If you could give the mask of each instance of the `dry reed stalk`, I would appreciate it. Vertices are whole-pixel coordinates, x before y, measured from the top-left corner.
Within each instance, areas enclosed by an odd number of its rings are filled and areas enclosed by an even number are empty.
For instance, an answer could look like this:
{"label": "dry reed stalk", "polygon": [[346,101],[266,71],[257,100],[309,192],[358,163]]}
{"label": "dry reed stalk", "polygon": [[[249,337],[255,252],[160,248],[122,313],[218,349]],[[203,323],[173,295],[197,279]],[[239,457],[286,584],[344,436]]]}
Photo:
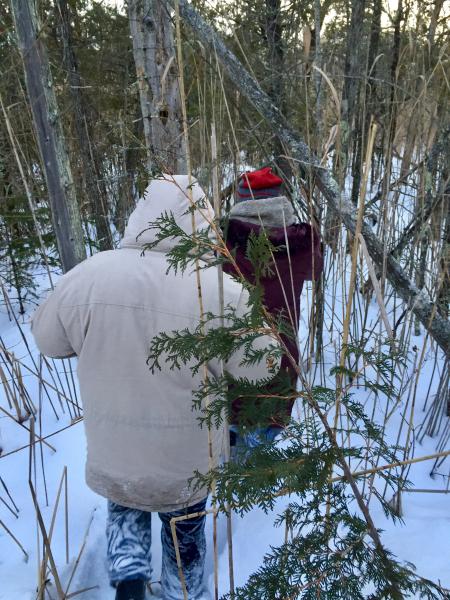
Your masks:
{"label": "dry reed stalk", "polygon": [[[317,312],[317,283],[314,276],[316,271],[315,258],[314,235],[311,235],[312,277],[311,285],[312,289],[311,296],[311,307],[307,313],[309,316],[308,328],[309,336],[308,354],[306,358],[307,370],[310,371],[312,362],[314,355],[322,351],[322,348],[316,348],[316,353],[314,350],[314,345],[316,341],[316,335],[318,331],[324,324],[316,322]],[[317,210],[314,201],[314,193],[316,189],[314,175],[310,169],[307,174],[308,179],[307,190],[305,185],[304,190],[307,202],[307,215],[312,227],[320,230],[320,219],[318,213],[321,214],[321,209]],[[306,121],[306,137],[308,147],[312,147],[310,136],[310,112],[309,103],[308,84],[305,70],[305,82],[304,89],[305,93]],[[294,329],[298,335],[298,321]],[[291,164],[295,162],[291,157]],[[318,145],[320,148],[320,139]],[[296,299],[294,297],[294,304]]]}
{"label": "dry reed stalk", "polygon": [[90,530],[94,517],[96,509],[94,509],[89,520],[79,552],[76,559],[68,582],[66,588],[64,595],[64,600],[84,592],[90,589],[95,589],[95,586],[91,588],[86,588],[83,590],[69,594],[69,590],[76,572],[78,568],[81,558],[85,548]]}
{"label": "dry reed stalk", "polygon": [[[217,168],[217,144],[215,126],[212,122],[211,133],[211,149],[213,164],[212,176],[213,182],[213,194],[215,218],[219,223],[221,214],[219,187]],[[213,543],[214,565],[214,580],[215,600],[218,600],[218,555],[217,532],[217,514],[213,514]],[[222,327],[224,324],[224,299],[223,274],[222,265],[218,265],[218,292],[219,300],[220,320]],[[230,451],[229,450],[229,443],[227,443],[227,438],[229,441],[229,436],[225,435],[225,460],[229,460]],[[224,425],[226,433],[228,430],[227,421],[225,420]],[[223,375],[223,362],[221,362],[220,367],[221,374]],[[215,504],[213,500],[213,506],[215,509]]]}
{"label": "dry reed stalk", "polygon": [[[50,386],[56,392],[62,412],[65,413],[64,406],[62,400],[65,399],[68,413],[71,419],[76,415],[72,414],[71,404],[75,405],[72,398],[70,387],[67,394],[60,376],[59,370],[56,365],[54,359],[52,359],[52,366],[48,359],[42,354],[42,359],[51,378],[54,385],[51,384],[44,379],[43,380],[45,384]],[[58,388],[54,375],[53,376],[53,371],[55,371],[57,379],[61,389]],[[68,397],[69,394],[70,400]]]}
{"label": "dry reed stalk", "polygon": [[[78,400],[74,375],[72,367],[72,363],[70,358],[67,359],[62,359],[63,369],[64,367],[64,372],[68,386],[71,398],[73,399],[73,403],[76,408],[77,413],[74,418],[78,418],[81,416],[82,410]],[[69,380],[73,388],[71,390],[70,386]],[[66,367],[66,363],[68,363],[68,368]],[[70,380],[67,376],[70,375]],[[54,365],[54,359],[52,359],[53,363]]]}
{"label": "dry reed stalk", "polygon": [[17,513],[21,512],[20,511],[13,499],[6,484],[1,476],[0,477],[0,482],[2,485],[9,499],[13,505]]}
{"label": "dry reed stalk", "polygon": [[19,407],[17,405],[15,397],[10,387],[9,382],[5,374],[1,365],[0,366],[0,378],[2,382],[5,395],[9,408],[12,409],[14,405],[16,412],[18,422],[21,418]]}
{"label": "dry reed stalk", "polygon": [[382,294],[381,288],[371,259],[363,236],[359,233],[359,240],[369,272],[369,275],[373,285],[377,301],[379,306],[381,317],[385,326],[386,330],[391,341],[395,340],[392,328],[390,324]]}
{"label": "dry reed stalk", "polygon": [[[29,433],[30,429],[24,423],[19,421],[10,413],[7,410],[0,406],[0,411],[10,418]],[[45,437],[36,436],[36,443],[40,442],[44,442],[47,447],[54,452],[56,452],[56,448],[55,448],[49,443],[45,442]],[[3,458],[7,456],[16,452],[17,450],[0,455],[0,458]],[[20,449],[29,448],[29,444],[28,444]]]}
{"label": "dry reed stalk", "polygon": [[75,597],[85,593],[89,591],[91,591],[95,589],[99,589],[99,587],[97,584],[96,586],[92,586],[84,588],[80,590],[70,593],[69,594],[65,596],[65,600],[68,600]]}
{"label": "dry reed stalk", "polygon": [[19,518],[19,516],[9,505],[0,495],[0,502],[4,503],[3,504],[12,515],[17,519]]}
{"label": "dry reed stalk", "polygon": [[[243,281],[245,280],[234,258],[227,248],[222,236],[222,233],[210,215],[200,208],[196,207],[201,215],[206,220],[213,230],[217,240],[216,244],[211,244],[211,249],[218,252],[227,257],[227,258],[233,265],[239,278]],[[197,282],[197,287],[199,294],[200,313],[204,315],[203,304],[201,293],[201,285],[198,287],[198,279]],[[187,197],[193,207],[192,190],[190,185]],[[195,240],[195,219],[193,219],[194,223],[193,234]],[[275,339],[280,342],[279,335],[274,334]],[[266,318],[270,321],[270,316],[266,311]],[[196,270],[198,276],[198,262],[196,261]],[[174,544],[178,544],[176,536],[174,539]],[[172,178],[172,182],[176,185],[178,185],[176,181]],[[186,195],[186,190],[179,190]],[[206,375],[206,365],[204,368],[204,375]],[[186,163],[190,166],[190,158]],[[185,104],[183,101],[181,105],[185,108]],[[188,142],[186,146],[188,152],[189,147]],[[210,439],[210,433],[208,430],[208,436]],[[176,545],[175,550],[179,552]],[[209,446],[211,449],[211,445],[209,441]],[[193,212],[191,217],[194,217]],[[216,595],[219,592],[215,591]],[[210,453],[210,460],[211,458],[211,451]]]}
{"label": "dry reed stalk", "polygon": [[[56,449],[45,441],[46,440],[74,426],[82,421],[82,417],[79,420],[75,421],[64,427],[52,433],[42,437],[42,441],[52,450],[56,453]],[[30,449],[30,442],[29,444],[22,446],[11,451],[3,454],[0,457],[0,459],[5,458],[9,456],[25,449]],[[40,437],[36,436],[36,440],[31,443],[35,444],[41,441]],[[0,411],[4,411],[1,406]]]}
{"label": "dry reed stalk", "polygon": [[178,570],[178,574],[180,581],[182,589],[183,595],[184,600],[188,600],[188,596],[186,583],[183,570],[180,553],[178,539],[176,531],[176,525],[172,518],[170,524],[172,536],[175,552]]}
{"label": "dry reed stalk", "polygon": [[[57,386],[49,382],[39,373],[39,369],[34,370],[25,363],[19,359],[15,357],[13,353],[7,349],[2,341],[0,341],[0,351],[4,353],[8,357],[15,360],[19,363],[22,368],[42,382],[44,388],[48,388],[53,391],[57,394],[59,399],[63,398],[66,402],[76,406],[74,407],[78,406],[75,402],[64,393],[61,392]],[[45,356],[41,355],[44,363],[47,367],[51,374],[51,368]],[[79,416],[75,418],[80,418]]]}
{"label": "dry reed stalk", "polygon": [[[55,522],[61,494],[64,485],[67,479],[67,467],[64,467],[63,472],[58,488],[55,503],[53,510],[48,536],[49,544],[51,544]],[[45,576],[47,569],[47,563],[48,557],[44,548],[44,554],[43,559],[41,565],[41,580],[45,582]],[[67,539],[67,528],[66,530],[66,541]]]}
{"label": "dry reed stalk", "polygon": [[[193,184],[188,122],[187,115],[186,100],[184,78],[184,64],[181,40],[181,32],[179,8],[178,0],[175,5],[176,45],[177,53],[179,86],[182,112],[183,132],[185,141],[186,157],[186,164],[189,184],[188,191],[188,197],[191,207],[195,207],[192,190],[192,182]],[[204,309],[199,260],[196,257],[195,264],[195,268],[200,316],[201,323],[203,322],[205,313]],[[188,600],[186,584],[182,569],[178,543],[175,529],[172,529],[172,536],[175,530],[174,542],[179,572],[180,580],[185,600]],[[208,426],[208,451],[210,470],[214,465],[214,461],[211,432]],[[195,211],[191,210],[191,222],[193,239],[195,244],[196,238],[196,230]],[[217,544],[216,527],[214,527],[214,534],[213,538],[214,554],[217,558]],[[203,381],[207,382],[208,375],[206,365],[203,365]],[[218,592],[217,585],[218,577],[215,573],[215,594],[217,600]],[[217,565],[215,560],[215,571],[217,571]],[[209,399],[205,402],[209,404]],[[212,486],[214,491],[214,481]]]}
{"label": "dry reed stalk", "polygon": [[[13,320],[16,325],[29,357],[37,371],[39,370],[36,361],[29,345],[28,340],[25,334],[13,309],[11,302],[7,293],[5,293],[5,299],[9,305],[13,316]],[[48,399],[57,420],[59,420],[58,414],[53,404],[52,400],[48,391],[44,388]],[[2,351],[6,353],[10,354],[7,349],[0,335],[0,342]]]}
{"label": "dry reed stalk", "polygon": [[17,380],[17,386],[19,395],[19,399],[21,400],[24,410],[28,415],[35,414],[36,412],[36,408],[26,387],[24,384],[23,376],[20,362],[16,359],[14,362],[14,368]]}
{"label": "dry reed stalk", "polygon": [[[376,467],[359,471],[352,472],[353,477],[358,477],[364,475],[376,473],[391,469],[393,468],[400,467],[438,458],[450,456],[450,450],[410,459],[406,459],[402,461],[398,461],[390,464]],[[332,479],[332,482],[341,481],[345,478],[341,476]]]}
{"label": "dry reed stalk", "polygon": [[[341,348],[339,364],[341,368],[345,366],[346,352],[349,336],[353,297],[355,290],[357,266],[357,258],[364,215],[364,206],[370,167],[377,128],[376,124],[371,123],[369,137],[366,152],[365,162],[359,197],[359,203],[356,222],[356,226],[351,257],[351,269],[349,286],[344,317]],[[336,377],[336,395],[334,420],[333,429],[333,436],[335,436],[337,430],[338,422],[341,417],[340,407],[342,395],[341,391],[343,380],[342,374],[340,372]],[[331,509],[331,505],[330,498],[328,498],[326,512],[328,516]],[[349,481],[352,489],[356,489],[356,485]],[[344,275],[346,271],[344,267],[343,271]],[[360,499],[363,505],[364,500]],[[344,283],[345,277],[342,278]]]}
{"label": "dry reed stalk", "polygon": [[99,587],[97,584],[96,586],[92,586],[85,588],[82,589],[75,592],[69,593],[69,594],[65,596],[65,600],[69,600],[69,599],[80,595],[92,590],[100,588]]}
{"label": "dry reed stalk", "polygon": [[23,415],[20,404],[20,400],[21,398],[18,384],[18,380],[17,373],[15,368],[16,360],[14,354],[12,354],[11,369],[12,395],[11,399],[14,405],[16,412],[17,416],[17,420],[22,422],[27,419],[29,415]]}
{"label": "dry reed stalk", "polygon": [[[221,206],[219,190],[217,140],[214,121],[211,126],[211,147],[213,163],[213,194],[215,218],[219,224],[221,215]],[[232,531],[232,514],[229,506],[226,506],[227,512],[227,532],[228,554],[228,560],[230,587],[231,598],[233,598],[235,589],[234,578],[233,546]],[[220,309],[221,324],[224,325],[224,289],[223,270],[222,265],[218,265],[218,285]],[[228,418],[224,416],[225,440],[224,446],[225,450],[225,461],[229,463],[230,457],[230,443]],[[215,600],[218,600],[218,567],[217,542],[214,547],[215,551],[214,560],[215,567],[214,571],[215,591],[217,595]],[[215,528],[217,521],[217,514],[215,513],[213,517]],[[220,367],[222,376],[224,369],[222,361]],[[213,510],[216,506],[213,502]]]}
{"label": "dry reed stalk", "polygon": [[5,305],[9,321],[12,321],[12,317],[8,303],[6,301],[6,291],[3,284],[2,279],[1,277],[0,280],[0,287],[2,291],[3,297],[4,295]]}
{"label": "dry reed stalk", "polygon": [[20,548],[24,555],[26,562],[28,562],[29,558],[28,554],[21,543],[20,542],[11,531],[4,523],[1,519],[0,521],[0,525],[13,540],[18,546]]}
{"label": "dry reed stalk", "polygon": [[[44,462],[43,447],[43,443],[39,441],[39,446],[41,462],[41,467],[44,487],[46,503],[47,508],[49,506],[47,486],[45,470]],[[39,436],[42,437],[42,378],[39,381],[39,408],[38,412],[39,432]],[[40,354],[39,364],[40,374],[42,371],[42,359]]]}
{"label": "dry reed stalk", "polygon": [[[409,452],[410,442],[414,425],[415,409],[418,384],[425,357],[425,351],[427,344],[428,338],[428,334],[426,334],[424,340],[423,346],[417,367],[413,373],[414,382],[414,386],[412,396],[411,407],[410,414],[408,422],[408,428],[406,437],[404,457],[406,459]],[[403,469],[402,473],[401,477],[403,477]],[[400,488],[399,491],[400,494]]]}
{"label": "dry reed stalk", "polygon": [[64,468],[64,491],[65,503],[64,507],[65,523],[65,536],[66,564],[69,564],[69,520],[68,497],[68,482],[67,465]]}
{"label": "dry reed stalk", "polygon": [[[60,600],[64,600],[65,596],[51,548],[50,541],[46,530],[45,525],[39,505],[35,488],[32,479],[32,474],[33,454],[34,456],[33,448],[35,443],[34,418],[31,419],[30,436],[30,448],[29,471],[28,483],[33,503],[35,508],[38,527],[38,531],[41,533],[45,550],[47,554],[51,572],[53,576],[57,592]],[[42,580],[42,572],[39,564],[38,566],[38,578],[40,590],[41,588],[42,590],[45,584]],[[39,558],[39,551],[37,555]]]}
{"label": "dry reed stalk", "polygon": [[[349,338],[349,333],[352,310],[352,304],[356,281],[357,261],[357,257],[364,214],[364,207],[368,178],[377,128],[376,124],[372,123],[370,129],[369,138],[366,151],[365,163],[360,192],[355,234],[352,248],[350,281],[342,335],[342,347],[339,365],[344,368],[346,356],[346,348]],[[336,379],[336,398],[334,424],[334,430],[336,430],[340,411],[340,405],[341,397],[340,390],[342,383],[342,376],[340,373]]]}
{"label": "dry reed stalk", "polygon": [[[439,458],[444,458],[450,456],[450,450],[445,451],[423,456],[396,462],[384,465],[352,472],[350,473],[353,478],[376,474],[385,471],[395,468],[418,463]],[[347,475],[339,475],[330,479],[330,483],[334,483],[343,481],[347,479]],[[291,490],[285,488],[275,494],[276,497],[281,497],[292,494]],[[301,464],[306,460],[304,459],[299,459],[296,463]]]}

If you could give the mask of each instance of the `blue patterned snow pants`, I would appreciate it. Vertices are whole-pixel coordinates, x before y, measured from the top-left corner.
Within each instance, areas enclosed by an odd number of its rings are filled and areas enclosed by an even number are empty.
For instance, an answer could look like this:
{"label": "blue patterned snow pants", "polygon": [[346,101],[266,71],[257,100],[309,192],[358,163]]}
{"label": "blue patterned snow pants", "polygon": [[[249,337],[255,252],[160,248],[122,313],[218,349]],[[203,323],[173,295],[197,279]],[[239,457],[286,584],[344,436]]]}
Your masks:
{"label": "blue patterned snow pants", "polygon": [[281,428],[269,425],[269,426],[262,428],[249,429],[244,432],[240,432],[238,427],[234,425],[230,425],[230,440],[231,460],[237,462],[241,462],[246,460],[250,454],[252,449],[264,443],[268,443],[273,442],[276,437],[282,430]]}
{"label": "blue patterned snow pants", "polygon": [[[109,578],[113,587],[120,581],[135,579],[151,580],[151,513],[135,509],[130,509],[108,501],[107,540],[107,554]],[[176,529],[180,554],[189,600],[200,600],[203,590],[203,577],[206,547],[205,532],[205,515],[176,522]],[[167,513],[158,513],[162,523],[161,537],[162,545],[162,563],[161,586],[164,600],[183,600],[183,593],[179,577],[175,551],[169,521],[174,517],[205,511],[206,499],[186,509]]]}

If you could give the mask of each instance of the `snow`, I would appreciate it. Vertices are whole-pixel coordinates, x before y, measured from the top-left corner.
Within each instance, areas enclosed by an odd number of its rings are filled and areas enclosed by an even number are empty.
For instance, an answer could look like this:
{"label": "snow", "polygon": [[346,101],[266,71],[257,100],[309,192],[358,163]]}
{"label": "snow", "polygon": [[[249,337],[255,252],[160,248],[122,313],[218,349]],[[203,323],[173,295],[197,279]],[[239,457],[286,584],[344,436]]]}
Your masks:
{"label": "snow", "polygon": [[[91,600],[108,600],[114,596],[108,584],[105,563],[105,537],[106,501],[89,490],[84,481],[85,441],[82,422],[78,422],[47,440],[57,451],[42,446],[43,470],[41,460],[41,446],[37,443],[34,463],[32,469],[39,505],[47,532],[50,527],[57,494],[64,468],[68,467],[69,565],[65,562],[66,544],[64,510],[65,496],[61,496],[51,544],[51,549],[64,590],[73,576],[68,592],[73,592],[93,587],[79,596]],[[370,505],[377,527],[383,530],[382,540],[401,560],[415,563],[419,573],[450,588],[450,494],[410,492],[403,493],[403,524],[395,525],[387,519],[375,501]],[[0,600],[26,600],[36,598],[38,563],[38,543],[42,548],[42,536],[38,540],[35,513],[28,481],[30,451],[26,449],[0,458],[0,474],[20,512],[17,519],[0,501],[0,519],[21,543],[29,556],[28,562],[20,549],[0,525]],[[284,530],[273,526],[274,517],[289,503],[289,498],[279,498],[272,516],[256,508],[242,518],[233,514],[234,569],[236,586],[243,585],[250,574],[255,571],[270,548],[283,542]],[[65,403],[60,405],[55,392],[51,395],[58,418],[37,379],[23,368],[24,384],[35,404],[42,406],[42,435],[47,435],[72,424]],[[33,363],[16,324],[10,321],[4,308],[0,312],[0,334],[4,344],[19,360],[34,370]],[[0,444],[4,455],[28,443],[30,434],[5,414],[0,414]],[[442,490],[449,483],[445,476],[430,477],[431,462],[413,464],[409,477],[416,488]],[[222,514],[218,519],[219,587],[220,595],[228,590],[228,553],[226,541],[226,519]],[[416,424],[420,423],[424,415],[421,409],[427,392],[433,366],[432,353],[426,353],[416,392]],[[208,550],[206,576],[211,593],[214,585],[214,571],[212,547],[212,516],[207,516]],[[159,521],[156,517],[153,521],[153,564],[155,579],[159,578],[161,559],[159,536]],[[39,356],[29,329],[30,306],[27,314],[18,320],[34,358],[39,365]],[[414,447],[416,457],[436,452],[436,440],[425,436],[423,445]],[[393,443],[400,424],[395,416],[389,423],[388,435]],[[335,363],[334,346],[330,340],[326,359],[327,369]],[[379,319],[377,304],[371,303],[368,327]],[[333,303],[336,314],[341,314],[341,298],[328,298],[329,310]],[[56,362],[64,387],[69,394],[62,363]],[[303,301],[303,318],[307,312],[309,291],[305,289]],[[0,405],[12,413],[1,388]],[[4,488],[0,485],[0,497],[13,508]],[[414,343],[421,349],[425,340],[414,337]],[[48,587],[53,597],[57,597],[54,582]],[[441,472],[448,477],[448,463],[444,463]],[[43,368],[44,379],[52,381],[48,370]],[[36,434],[41,436],[41,425],[36,422]],[[414,376],[412,360],[408,367],[410,376]],[[434,377],[433,387],[436,392],[438,378]],[[47,505],[44,484],[44,472],[48,498]],[[76,366],[73,359],[70,366],[75,370]],[[41,288],[47,287],[43,278]]]}

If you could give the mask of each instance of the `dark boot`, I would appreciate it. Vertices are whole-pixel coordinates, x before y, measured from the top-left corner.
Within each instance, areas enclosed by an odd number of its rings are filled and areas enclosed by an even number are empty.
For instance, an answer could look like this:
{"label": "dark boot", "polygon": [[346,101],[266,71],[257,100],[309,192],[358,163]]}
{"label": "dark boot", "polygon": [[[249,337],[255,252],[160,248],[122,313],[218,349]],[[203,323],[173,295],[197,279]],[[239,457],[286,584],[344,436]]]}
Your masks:
{"label": "dark boot", "polygon": [[120,582],[117,584],[115,600],[145,600],[145,581],[141,579],[136,580],[129,580]]}

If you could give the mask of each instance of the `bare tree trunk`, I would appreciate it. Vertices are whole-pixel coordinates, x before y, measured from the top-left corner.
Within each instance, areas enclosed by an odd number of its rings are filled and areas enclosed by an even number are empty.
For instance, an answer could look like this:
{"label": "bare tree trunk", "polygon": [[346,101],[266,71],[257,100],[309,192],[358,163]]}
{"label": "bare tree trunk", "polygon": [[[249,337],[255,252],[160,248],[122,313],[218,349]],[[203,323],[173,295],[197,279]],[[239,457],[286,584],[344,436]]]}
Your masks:
{"label": "bare tree trunk", "polygon": [[113,248],[111,232],[109,226],[107,195],[100,171],[94,157],[89,133],[86,104],[82,89],[82,80],[79,73],[77,61],[73,47],[71,29],[71,21],[73,16],[66,0],[56,0],[61,19],[61,28],[64,51],[64,65],[68,75],[69,91],[72,104],[77,146],[77,153],[81,160],[81,176],[84,193],[90,205],[95,224],[97,236],[97,241],[100,250],[107,250]]}
{"label": "bare tree trunk", "polygon": [[401,32],[401,23],[403,19],[403,0],[398,0],[398,5],[397,12],[394,23],[394,31],[391,66],[390,73],[391,91],[389,99],[388,110],[385,112],[390,113],[388,125],[388,132],[386,140],[386,160],[385,171],[383,181],[383,194],[384,212],[386,211],[387,195],[389,188],[391,173],[391,168],[393,145],[397,122],[397,104],[396,100],[397,88],[397,70],[400,54]]}
{"label": "bare tree trunk", "polygon": [[[314,75],[313,75],[316,94],[316,123],[317,151],[320,153],[322,142],[323,126],[322,119],[323,121],[322,92],[322,78],[320,73],[318,70],[314,70]],[[315,43],[314,65],[320,69],[322,69],[321,36],[321,0],[314,0]]]}
{"label": "bare tree trunk", "polygon": [[[361,69],[358,75],[358,102],[360,108],[355,110],[355,131],[354,135],[355,141],[355,147],[353,161],[353,179],[351,199],[354,204],[357,204],[359,195],[363,165],[362,166],[364,141],[369,130],[371,121],[376,119],[376,114],[378,113],[377,88],[376,84],[377,58],[381,28],[382,0],[373,0],[372,5],[372,14],[366,68],[362,70],[362,64],[360,65]],[[366,82],[359,79],[366,72]],[[361,45],[359,51],[363,50]],[[364,26],[361,21],[361,28]]]}
{"label": "bare tree trunk", "polygon": [[377,102],[376,93],[376,85],[375,81],[377,72],[377,60],[381,28],[382,0],[373,0],[372,11],[372,16],[370,33],[367,65],[368,67],[368,79],[366,83],[367,88],[366,93],[367,118],[366,121],[366,131],[368,131],[370,117],[374,112],[374,101]]}
{"label": "bare tree trunk", "polygon": [[[286,108],[284,84],[283,78],[284,72],[284,52],[282,36],[282,27],[281,0],[265,0],[266,13],[265,17],[265,32],[267,47],[267,54],[269,73],[269,83],[268,94],[274,104],[278,106],[281,112],[285,112]],[[274,143],[273,149],[275,156],[275,162],[280,170],[284,175],[288,182],[293,174],[288,161],[284,156],[285,152],[280,138],[276,137]]]}
{"label": "bare tree trunk", "polygon": [[[224,70],[233,83],[267,121],[274,131],[291,150],[292,158],[297,161],[305,177],[311,176],[333,210],[339,215],[347,229],[354,235],[356,230],[356,222],[354,206],[341,195],[339,188],[328,170],[320,165],[320,161],[312,153],[300,135],[290,125],[260,86],[228,49],[217,34],[190,5],[186,0],[179,0],[181,18],[188,24],[205,47],[213,49],[223,66]],[[363,221],[362,232],[369,253],[376,266],[381,268],[385,259],[387,277],[395,290],[419,319],[447,356],[450,356],[450,322],[437,313],[434,306],[427,294],[416,286],[405,273],[399,263],[390,255],[385,258],[385,249],[373,232],[370,224]],[[165,0],[169,5],[173,0]]]}
{"label": "bare tree trunk", "polygon": [[435,0],[434,5],[433,11],[431,17],[430,25],[428,33],[428,39],[430,47],[431,48],[433,44],[437,26],[439,16],[444,4],[444,0]]}
{"label": "bare tree trunk", "polygon": [[61,260],[64,271],[68,271],[86,257],[81,220],[68,156],[46,51],[40,33],[41,29],[39,23],[35,5],[32,0],[11,0],[11,5],[19,47],[24,65],[26,84],[44,172],[46,179],[54,227]]}
{"label": "bare tree trunk", "polygon": [[[444,204],[442,213],[444,222],[443,231],[443,244],[440,262],[442,277],[442,283],[438,294],[437,305],[439,311],[442,316],[448,318],[450,307],[450,135],[443,139],[443,166],[441,176],[439,195],[442,195],[442,200]],[[450,127],[446,130],[449,131]]]}
{"label": "bare tree trunk", "polygon": [[150,172],[159,172],[163,171],[182,174],[186,172],[186,153],[182,125],[181,103],[172,24],[169,11],[164,0],[128,0],[128,11],[139,90],[146,145],[149,153],[148,165]]}
{"label": "bare tree trunk", "polygon": [[365,0],[352,0],[352,7],[350,24],[347,35],[346,52],[344,74],[344,83],[342,97],[342,112],[341,116],[344,129],[342,143],[342,152],[344,160],[342,167],[342,173],[345,174],[346,167],[348,163],[348,156],[352,146],[354,139],[361,135],[360,119],[357,114],[357,103],[363,70],[363,43],[365,38],[361,33],[363,27],[365,7]]}

